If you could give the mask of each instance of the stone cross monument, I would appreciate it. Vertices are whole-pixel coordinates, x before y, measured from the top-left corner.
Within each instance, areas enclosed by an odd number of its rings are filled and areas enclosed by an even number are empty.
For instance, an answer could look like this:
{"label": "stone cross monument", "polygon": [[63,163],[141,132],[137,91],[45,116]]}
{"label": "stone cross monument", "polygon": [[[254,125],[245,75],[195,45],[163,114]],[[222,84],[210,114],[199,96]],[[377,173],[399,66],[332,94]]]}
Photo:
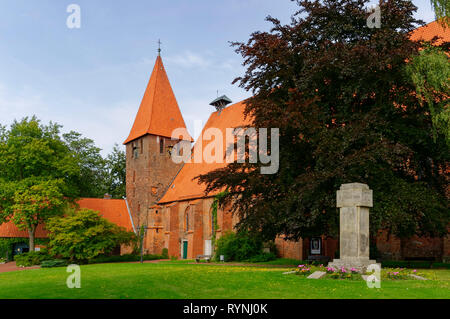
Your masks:
{"label": "stone cross monument", "polygon": [[368,185],[359,183],[351,183],[349,184],[343,184],[337,192],[337,205],[340,209],[340,259],[336,259],[327,266],[337,268],[345,267],[346,269],[355,268],[364,273],[368,265],[377,263],[373,260],[369,260],[369,208],[373,206],[372,190],[369,189]]}

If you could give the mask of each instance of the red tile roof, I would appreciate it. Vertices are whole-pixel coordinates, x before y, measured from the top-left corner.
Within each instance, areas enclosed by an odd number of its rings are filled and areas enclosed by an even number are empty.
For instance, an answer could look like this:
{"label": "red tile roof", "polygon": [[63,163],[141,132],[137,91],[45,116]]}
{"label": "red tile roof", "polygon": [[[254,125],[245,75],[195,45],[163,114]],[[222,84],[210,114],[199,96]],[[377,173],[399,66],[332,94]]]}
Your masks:
{"label": "red tile roof", "polygon": [[[113,199],[106,199],[84,198],[77,202],[80,208],[90,209],[99,212],[101,216],[114,223],[125,228],[129,231],[132,231],[132,226],[126,205],[125,200]],[[28,238],[28,231],[20,231],[11,221],[0,225],[0,238],[14,238],[18,237],[23,238]],[[36,231],[36,238],[47,238],[47,232],[43,225],[39,225]]]}
{"label": "red tile roof", "polygon": [[[8,222],[0,225],[0,238],[28,238],[28,231],[20,231],[12,222]],[[36,230],[35,237],[36,238],[46,238],[47,236],[47,232],[42,225],[39,225]]]}
{"label": "red tile roof", "polygon": [[99,212],[101,216],[113,223],[117,225],[125,228],[129,231],[132,231],[132,226],[131,222],[126,205],[125,200],[121,199],[107,199],[87,198],[83,198],[77,202],[80,208],[90,209]]}
{"label": "red tile roof", "polygon": [[[219,168],[225,167],[228,163],[209,163],[203,162],[201,163],[186,163],[176,177],[166,193],[158,203],[164,203],[182,200],[205,197],[205,184],[198,184],[197,180],[192,179],[200,174],[204,174]],[[217,128],[222,132],[224,140],[223,147],[223,153],[225,156],[227,146],[225,142],[226,134],[226,128],[235,128],[251,124],[251,120],[248,118],[244,120],[244,113],[245,105],[243,100],[226,108],[219,112],[212,113],[203,129],[202,134],[209,128]],[[202,154],[206,145],[210,142],[206,141],[201,144],[197,141],[193,147],[193,155],[199,147],[201,148]],[[215,194],[208,194],[209,197]]]}
{"label": "red tile roof", "polygon": [[411,33],[411,40],[416,41],[425,40],[423,41],[428,41],[432,40],[436,36],[443,38],[438,40],[436,44],[439,45],[444,41],[446,42],[450,42],[450,27],[445,28],[441,24],[436,21],[434,21],[422,27],[418,28]]}
{"label": "red tile roof", "polygon": [[184,130],[185,140],[194,141],[187,131],[185,123],[173,92],[161,58],[159,55],[156,60],[152,74],[131,130],[129,135],[124,144],[128,143],[147,134],[162,136],[170,138],[174,129],[180,128]]}

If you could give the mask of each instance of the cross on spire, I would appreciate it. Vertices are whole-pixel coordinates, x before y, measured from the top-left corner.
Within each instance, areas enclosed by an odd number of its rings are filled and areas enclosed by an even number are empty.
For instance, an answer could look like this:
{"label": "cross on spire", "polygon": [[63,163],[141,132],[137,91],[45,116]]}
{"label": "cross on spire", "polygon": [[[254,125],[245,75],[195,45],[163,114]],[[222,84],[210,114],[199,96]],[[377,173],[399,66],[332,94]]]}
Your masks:
{"label": "cross on spire", "polygon": [[161,45],[162,43],[159,38],[158,43],[158,56],[160,56],[161,50]]}

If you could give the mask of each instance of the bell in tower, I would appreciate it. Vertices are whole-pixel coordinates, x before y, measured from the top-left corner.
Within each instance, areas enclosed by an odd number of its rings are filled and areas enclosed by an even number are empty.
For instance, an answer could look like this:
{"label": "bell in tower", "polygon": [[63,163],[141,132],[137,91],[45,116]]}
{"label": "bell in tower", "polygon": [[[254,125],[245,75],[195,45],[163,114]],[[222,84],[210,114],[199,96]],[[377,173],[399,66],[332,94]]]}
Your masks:
{"label": "bell in tower", "polygon": [[228,104],[232,103],[232,101],[225,95],[223,95],[217,98],[209,104],[215,107],[218,112],[219,110],[219,112],[225,108]]}

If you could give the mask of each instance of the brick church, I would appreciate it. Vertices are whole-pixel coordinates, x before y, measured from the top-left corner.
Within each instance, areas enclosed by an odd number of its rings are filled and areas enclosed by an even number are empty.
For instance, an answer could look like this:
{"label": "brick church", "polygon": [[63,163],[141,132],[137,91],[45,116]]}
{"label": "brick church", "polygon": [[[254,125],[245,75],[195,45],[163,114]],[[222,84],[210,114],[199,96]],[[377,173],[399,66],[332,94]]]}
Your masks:
{"label": "brick church", "polygon": [[[214,223],[211,208],[215,193],[205,194],[205,185],[198,184],[194,177],[228,165],[224,163],[195,163],[177,164],[172,161],[170,153],[177,142],[186,143],[190,146],[193,140],[188,132],[161,58],[158,55],[146,90],[129,135],[125,141],[126,149],[126,200],[111,199],[107,197],[101,199],[83,198],[78,201],[79,207],[97,211],[104,217],[120,226],[135,231],[142,226],[147,228],[144,244],[146,253],[161,253],[164,248],[168,249],[169,255],[181,258],[194,258],[198,255],[210,255],[213,249],[211,241]],[[403,240],[380,233],[376,240],[378,249],[385,260],[407,259],[436,260],[450,260],[450,237],[442,238],[414,238]],[[338,239],[328,238],[319,235],[314,238],[304,238],[296,242],[286,241],[281,238],[275,240],[279,256],[303,260],[311,256],[326,256],[333,259],[338,248]],[[244,120],[244,100],[212,113],[203,129],[202,134],[209,128],[218,128],[226,137],[226,128],[235,128],[250,124],[250,119]],[[442,37],[442,41],[450,42],[450,32],[434,22],[414,31],[411,38],[429,40],[436,36]],[[27,233],[19,230],[12,222],[0,224],[0,238],[23,238],[24,242],[13,249],[16,253],[27,251]],[[227,231],[232,230],[237,221],[226,207],[218,209],[216,237],[218,238]],[[39,225],[35,238],[47,238],[46,225]],[[211,104],[223,107],[231,102],[227,97],[220,97]],[[199,152],[203,153],[204,147],[199,139],[192,148],[192,154]],[[171,140],[173,129],[179,129],[184,140]],[[132,252],[130,247],[121,247],[120,254]]]}
{"label": "brick church", "polygon": [[[147,230],[144,243],[145,251],[149,253],[160,253],[166,247],[170,256],[181,258],[194,258],[198,255],[210,255],[212,251],[211,241],[214,223],[211,208],[215,193],[205,194],[205,185],[198,184],[194,177],[225,166],[227,163],[174,163],[171,158],[171,151],[176,142],[190,143],[194,142],[187,130],[160,55],[158,55],[146,90],[129,135],[125,141],[126,153],[127,198],[134,228],[145,226]],[[450,238],[415,238],[405,241],[381,233],[377,238],[377,248],[385,259],[422,259],[436,260],[447,259],[450,254]],[[333,259],[338,248],[338,240],[318,235],[316,238],[305,238],[295,242],[284,240],[278,237],[275,241],[280,257],[306,259],[312,255],[326,256]],[[249,119],[244,120],[244,100],[212,113],[203,129],[202,134],[209,128],[217,128],[225,134],[226,128],[236,128],[249,124]],[[412,35],[413,40],[423,39],[430,40],[435,36],[443,37],[445,41],[450,41],[449,32],[434,22],[416,30]],[[233,228],[237,221],[226,207],[217,211],[217,223],[220,228],[216,231],[217,237]],[[203,151],[205,147],[200,138],[192,148],[192,154]],[[183,133],[183,140],[171,140],[173,129],[180,129]],[[211,103],[225,105],[231,101],[224,96]]]}

